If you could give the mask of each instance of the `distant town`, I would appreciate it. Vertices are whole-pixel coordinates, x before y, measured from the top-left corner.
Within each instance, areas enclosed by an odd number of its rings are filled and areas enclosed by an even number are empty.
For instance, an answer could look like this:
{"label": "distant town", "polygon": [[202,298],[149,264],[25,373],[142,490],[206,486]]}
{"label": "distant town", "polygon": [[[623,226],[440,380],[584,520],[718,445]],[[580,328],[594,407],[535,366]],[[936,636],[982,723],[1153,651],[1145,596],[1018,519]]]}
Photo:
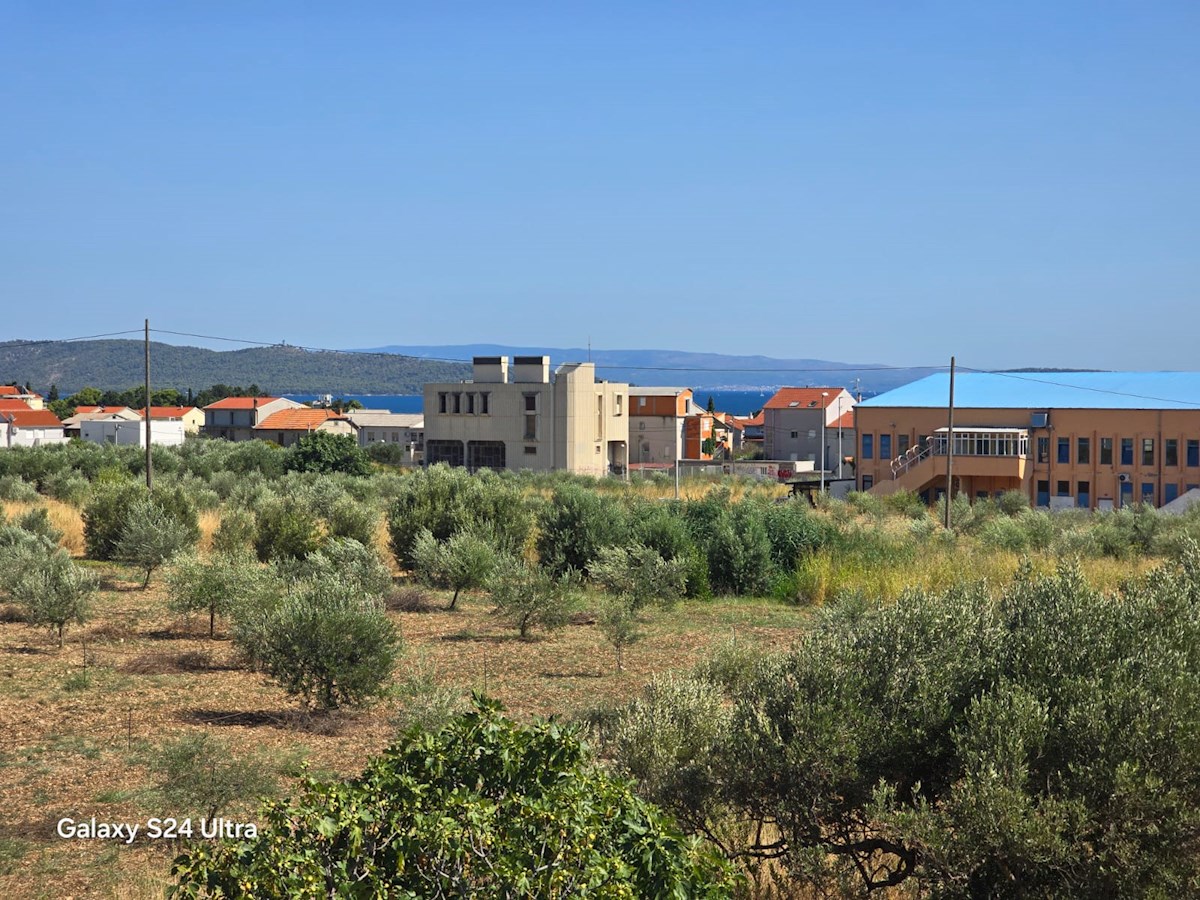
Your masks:
{"label": "distant town", "polygon": [[957,376],[958,399],[952,443],[948,438],[949,374],[934,374],[868,399],[842,385],[781,387],[751,416],[724,412],[686,386],[639,386],[598,379],[593,362],[551,364],[550,356],[475,356],[469,380],[424,384],[422,413],[400,413],[326,395],[308,404],[250,388],[216,385],[195,395],[170,390],[153,393],[147,410],[144,388],[116,394],[88,387],[62,399],[53,387],[45,397],[29,384],[0,385],[1,448],[42,446],[73,440],[133,446],[150,443],[175,446],[196,435],[231,441],[265,440],[287,448],[314,431],[350,437],[380,460],[399,466],[447,465],[475,469],[551,471],[628,478],[656,472],[713,473],[787,482],[799,492],[817,489],[841,496],[853,489],[885,496],[904,489],[935,503],[945,492],[950,457],[955,494],[975,500],[1019,490],[1034,507],[1108,509],[1133,505],[1170,506],[1200,487],[1200,401],[1200,373],[1142,372],[965,373]]}

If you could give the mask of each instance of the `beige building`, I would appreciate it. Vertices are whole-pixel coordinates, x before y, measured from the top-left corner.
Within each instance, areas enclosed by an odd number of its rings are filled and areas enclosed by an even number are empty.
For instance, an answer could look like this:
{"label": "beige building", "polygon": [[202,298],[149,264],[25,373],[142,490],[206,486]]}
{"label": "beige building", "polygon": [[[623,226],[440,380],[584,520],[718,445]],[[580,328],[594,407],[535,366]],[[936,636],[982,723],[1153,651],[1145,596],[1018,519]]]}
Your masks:
{"label": "beige building", "polygon": [[402,448],[405,463],[420,462],[423,456],[425,436],[423,414],[395,413],[385,410],[351,410],[344,414],[357,426],[359,444],[364,447],[380,443],[392,444]]}
{"label": "beige building", "polygon": [[561,470],[590,475],[625,474],[629,433],[627,408],[628,384],[597,381],[592,363],[562,364],[551,376],[549,356],[515,356],[510,367],[508,357],[475,357],[472,381],[424,386],[425,461],[429,464],[444,462],[458,467],[519,470]]}

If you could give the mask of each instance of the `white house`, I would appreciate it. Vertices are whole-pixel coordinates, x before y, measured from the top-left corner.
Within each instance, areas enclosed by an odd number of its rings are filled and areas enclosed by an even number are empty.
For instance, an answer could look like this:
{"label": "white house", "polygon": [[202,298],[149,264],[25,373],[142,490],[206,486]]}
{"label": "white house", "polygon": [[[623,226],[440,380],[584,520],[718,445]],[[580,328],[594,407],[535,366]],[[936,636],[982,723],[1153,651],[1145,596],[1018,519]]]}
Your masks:
{"label": "white house", "polygon": [[35,447],[50,444],[64,443],[66,439],[62,423],[52,411],[43,409],[37,410],[0,410],[0,446],[7,448],[22,447]]}
{"label": "white house", "polygon": [[[85,421],[80,423],[81,437],[84,441],[122,445],[144,445],[146,437],[144,420],[128,421],[116,418]],[[183,445],[185,438],[185,423],[181,420],[151,420],[150,439],[152,444],[167,446]]]}

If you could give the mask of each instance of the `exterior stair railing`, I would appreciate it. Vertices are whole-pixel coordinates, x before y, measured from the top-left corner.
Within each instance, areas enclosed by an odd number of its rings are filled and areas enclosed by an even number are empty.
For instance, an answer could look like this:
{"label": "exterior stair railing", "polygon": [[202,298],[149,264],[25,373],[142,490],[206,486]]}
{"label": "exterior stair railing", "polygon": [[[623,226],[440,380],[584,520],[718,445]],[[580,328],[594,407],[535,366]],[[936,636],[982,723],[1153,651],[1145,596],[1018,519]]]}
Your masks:
{"label": "exterior stair railing", "polygon": [[911,468],[932,454],[935,442],[931,440],[922,445],[914,445],[904,454],[891,461],[891,468],[893,480],[900,478]]}

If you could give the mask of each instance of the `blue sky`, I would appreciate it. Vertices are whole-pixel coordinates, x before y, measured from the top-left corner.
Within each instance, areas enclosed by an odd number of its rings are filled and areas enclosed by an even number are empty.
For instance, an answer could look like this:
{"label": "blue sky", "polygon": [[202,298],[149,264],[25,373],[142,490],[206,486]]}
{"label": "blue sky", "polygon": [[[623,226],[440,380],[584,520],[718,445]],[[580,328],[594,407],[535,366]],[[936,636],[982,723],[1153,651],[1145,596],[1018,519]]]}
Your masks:
{"label": "blue sky", "polygon": [[1191,347],[1200,322],[1200,3],[918,3],[723,3],[172,4],[8,2],[0,6],[0,299],[9,310],[0,338],[64,337],[137,327],[147,314],[158,327],[330,347],[479,342],[669,348],[921,365],[942,363],[952,352],[971,367],[1035,365],[1200,369]]}

